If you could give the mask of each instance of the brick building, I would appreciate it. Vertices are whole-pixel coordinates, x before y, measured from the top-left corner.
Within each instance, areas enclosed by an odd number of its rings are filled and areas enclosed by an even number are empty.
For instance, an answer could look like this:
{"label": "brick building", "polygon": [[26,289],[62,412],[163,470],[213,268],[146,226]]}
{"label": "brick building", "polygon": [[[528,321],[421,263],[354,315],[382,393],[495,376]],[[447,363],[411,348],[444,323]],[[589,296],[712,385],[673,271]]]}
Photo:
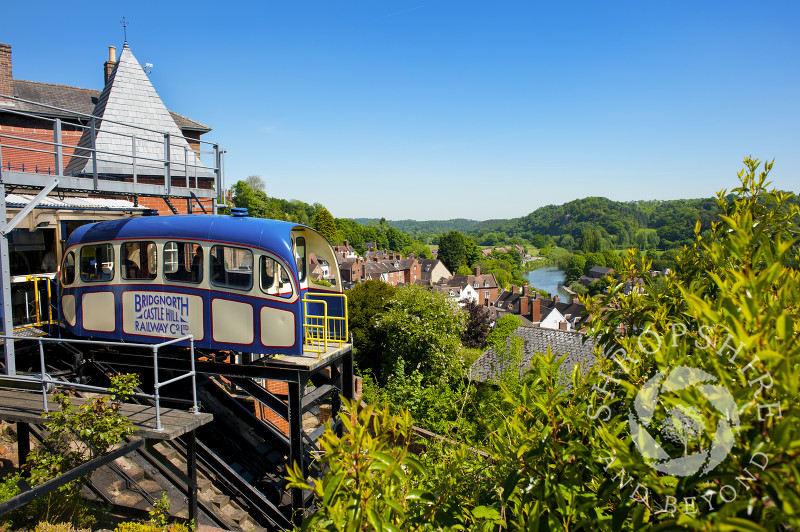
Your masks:
{"label": "brick building", "polygon": [[[214,174],[201,163],[198,155],[200,137],[211,130],[207,126],[167,110],[126,42],[117,61],[115,47],[109,47],[109,58],[103,65],[104,87],[102,91],[41,82],[13,79],[11,45],[0,43],[0,139],[3,145],[1,157],[4,169],[48,174],[55,173],[55,155],[45,151],[53,151],[55,118],[61,121],[61,142],[64,146],[61,164],[65,175],[90,175],[94,169],[85,147],[89,145],[91,116],[99,117],[95,133],[98,152],[97,173],[131,181],[135,169],[138,182],[164,184],[164,165],[146,161],[164,157],[163,133],[170,133],[170,156],[176,163],[171,172],[173,186],[186,186],[187,174],[194,188],[213,188]],[[140,206],[157,209],[164,215],[174,210],[185,214],[190,209],[189,202],[168,203],[164,198],[135,198]],[[134,143],[138,166],[111,153]],[[152,131],[145,133],[143,129],[131,130],[122,124],[133,124]],[[210,213],[210,202],[206,200],[204,207]],[[37,116],[24,116],[26,112]],[[101,157],[100,150],[107,152]]]}

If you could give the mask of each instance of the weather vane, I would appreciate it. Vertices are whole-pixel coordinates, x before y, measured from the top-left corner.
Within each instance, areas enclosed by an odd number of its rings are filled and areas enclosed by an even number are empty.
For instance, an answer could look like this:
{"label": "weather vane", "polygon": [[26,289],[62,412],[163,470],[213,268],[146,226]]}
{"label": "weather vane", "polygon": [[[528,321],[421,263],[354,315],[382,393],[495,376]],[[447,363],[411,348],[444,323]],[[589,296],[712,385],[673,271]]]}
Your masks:
{"label": "weather vane", "polygon": [[121,21],[120,21],[123,26],[124,36],[124,42],[127,43],[127,30],[126,30],[128,23],[129,23],[125,17],[124,15]]}

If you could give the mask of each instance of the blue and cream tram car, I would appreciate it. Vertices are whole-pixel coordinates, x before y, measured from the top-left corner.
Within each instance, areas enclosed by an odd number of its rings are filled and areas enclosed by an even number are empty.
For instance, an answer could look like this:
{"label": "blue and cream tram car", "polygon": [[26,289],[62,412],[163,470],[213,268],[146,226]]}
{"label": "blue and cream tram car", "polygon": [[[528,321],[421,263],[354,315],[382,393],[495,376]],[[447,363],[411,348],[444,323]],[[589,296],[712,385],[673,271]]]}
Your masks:
{"label": "blue and cream tram car", "polygon": [[[197,347],[212,350],[232,350],[263,355],[281,354],[299,356],[309,351],[324,352],[329,346],[320,339],[346,342],[346,303],[334,253],[328,241],[313,229],[294,223],[241,216],[178,215],[141,217],[85,225],[75,230],[68,240],[60,271],[62,320],[75,336],[154,343],[191,334]],[[310,274],[312,253],[320,262],[330,264],[330,275],[325,286],[315,283]]]}

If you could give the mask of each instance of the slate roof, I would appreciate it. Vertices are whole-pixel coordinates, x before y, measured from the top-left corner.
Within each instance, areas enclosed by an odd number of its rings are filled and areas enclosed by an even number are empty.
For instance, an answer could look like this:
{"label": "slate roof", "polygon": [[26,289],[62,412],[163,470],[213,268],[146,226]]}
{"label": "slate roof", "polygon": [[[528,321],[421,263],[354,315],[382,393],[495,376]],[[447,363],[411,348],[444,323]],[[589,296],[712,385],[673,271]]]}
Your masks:
{"label": "slate roof", "polygon": [[[580,364],[584,371],[594,365],[596,357],[593,351],[595,345],[593,339],[578,332],[536,327],[518,327],[512,335],[522,338],[524,342],[524,347],[518,370],[521,376],[529,367],[534,353],[547,353],[548,346],[554,355],[560,356],[567,355],[561,367],[562,371],[566,374],[571,374],[574,365]],[[469,367],[469,378],[479,382],[486,382],[493,381],[507,369],[512,367],[512,361],[507,358],[498,356],[494,348],[489,348]]]}
{"label": "slate roof", "polygon": [[456,274],[449,280],[443,280],[443,283],[449,286],[458,286],[462,288],[468,284],[473,285],[476,281],[478,284],[478,288],[490,288],[488,289],[499,288],[494,274],[490,273],[489,274],[473,275],[466,275]]}
{"label": "slate roof", "polygon": [[[119,58],[91,114],[102,118],[96,134],[97,172],[107,175],[128,175],[132,173],[131,136],[136,135],[137,174],[151,176],[165,176],[165,170],[161,161],[164,157],[164,133],[170,133],[170,159],[182,164],[173,164],[170,170],[172,176],[184,176],[188,170],[190,176],[213,177],[211,171],[203,166],[196,154],[186,141],[126,42]],[[91,148],[91,132],[85,129],[74,154],[64,172],[91,173],[94,169],[89,150],[80,148]],[[187,170],[182,163],[188,158]],[[125,125],[134,123],[137,127]]]}
{"label": "slate roof", "polygon": [[[48,106],[59,108],[60,110],[22,102],[14,101],[15,109],[24,112],[31,112],[51,117],[68,118],[86,118],[82,115],[91,115],[102,91],[55,84],[15,79],[12,80],[15,97],[31,101],[39,102]],[[190,119],[172,111],[168,111],[180,130],[198,131],[204,133],[211,131],[210,127]]]}
{"label": "slate roof", "polygon": [[[62,199],[59,199],[54,196],[47,196],[40,201],[37,208],[42,209],[52,208],[57,209],[92,210],[135,211],[143,211],[148,209],[142,206],[135,206],[134,203],[126,200],[111,198],[87,197],[69,196]],[[6,197],[6,205],[10,207],[23,207],[27,205],[34,199],[35,195],[27,194],[8,194]]]}
{"label": "slate roof", "polygon": [[587,276],[592,277],[600,278],[604,276],[614,272],[613,268],[600,266],[593,266],[589,271]]}

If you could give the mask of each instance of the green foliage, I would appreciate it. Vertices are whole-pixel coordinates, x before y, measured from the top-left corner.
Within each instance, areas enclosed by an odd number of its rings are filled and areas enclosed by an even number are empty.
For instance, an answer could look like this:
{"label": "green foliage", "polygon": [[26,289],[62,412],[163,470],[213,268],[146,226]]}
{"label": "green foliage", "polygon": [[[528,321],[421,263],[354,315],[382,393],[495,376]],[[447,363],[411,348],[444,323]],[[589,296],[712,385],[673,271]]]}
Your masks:
{"label": "green foliage", "polygon": [[[64,393],[57,393],[53,398],[61,410],[50,411],[45,426],[49,432],[40,447],[29,455],[30,477],[28,481],[33,488],[106,453],[133,431],[130,421],[119,413],[119,403],[130,397],[138,383],[136,375],[126,375],[113,376],[106,396],[91,398],[78,408],[74,406],[69,396]],[[9,518],[16,526],[38,522],[42,520],[55,522],[68,521],[74,524],[83,524],[92,519],[80,494],[80,482],[73,482],[36,500],[9,514]],[[1,501],[14,496],[20,492],[16,485],[21,476],[16,474],[5,478],[0,486]]]}
{"label": "green foliage", "polygon": [[153,525],[157,527],[164,527],[168,525],[170,502],[165,490],[161,495],[158,501],[155,502],[153,510],[149,512],[150,519]]}
{"label": "green foliage", "polygon": [[487,338],[486,345],[489,347],[502,347],[505,343],[506,339],[521,325],[520,317],[512,314],[506,314],[497,320],[493,329]]}
{"label": "green foliage", "polygon": [[389,375],[388,364],[384,357],[383,345],[384,341],[383,331],[378,329],[377,321],[388,308],[388,303],[396,291],[395,287],[377,280],[368,280],[355,286],[347,292],[348,302],[349,326],[353,339],[355,364],[363,375],[372,373],[380,383],[385,383]]}
{"label": "green foliage", "polygon": [[333,217],[327,209],[323,207],[318,211],[316,213],[313,220],[313,228],[315,229],[330,242],[337,243],[337,228]]}
{"label": "green foliage", "polygon": [[458,270],[461,265],[465,264],[465,256],[466,248],[464,235],[457,231],[452,231],[440,235],[438,243],[439,244],[437,258],[442,261],[449,271],[454,272]]}
{"label": "green foliage", "polygon": [[466,325],[461,336],[462,344],[467,347],[476,347],[483,348],[486,344],[487,338],[490,332],[489,319],[489,313],[487,308],[474,301],[471,300],[464,305],[463,309],[467,316]]}
{"label": "green foliage", "polygon": [[348,240],[353,246],[357,253],[363,255],[366,249],[363,244],[367,242],[374,242],[378,249],[387,249],[393,251],[408,253],[409,248],[415,252],[425,254],[422,244],[414,241],[402,232],[391,226],[382,218],[382,223],[372,222],[369,226],[364,226],[355,221],[346,219],[338,219],[334,221],[338,229],[338,241]]}
{"label": "green foliage", "polygon": [[582,255],[576,254],[570,257],[565,273],[567,279],[578,279],[586,272],[586,257]]}
{"label": "green foliage", "polygon": [[388,302],[386,311],[376,318],[377,331],[383,337],[384,357],[388,368],[392,368],[386,374],[410,373],[417,369],[425,378],[438,378],[461,370],[460,337],[464,327],[465,317],[455,303],[441,293],[429,291],[416,285],[408,285],[396,290],[392,298]]}
{"label": "green foliage", "polygon": [[[739,411],[740,424],[730,455],[709,474],[689,480],[658,474],[643,462],[635,446],[614,427],[625,426],[623,415],[616,415],[606,422],[599,434],[617,459],[609,463],[609,473],[632,476],[650,487],[650,504],[663,508],[669,501],[711,492],[708,505],[698,499],[702,516],[680,511],[663,515],[646,512],[643,519],[670,524],[758,529],[749,520],[771,530],[785,523],[797,527],[800,502],[797,485],[800,448],[794,443],[800,438],[798,395],[800,344],[795,326],[800,310],[800,274],[783,265],[787,254],[796,255],[798,209],[786,194],[765,189],[771,162],[759,173],[757,160],[746,159],[740,185],[727,197],[724,191],[717,195],[721,218],[704,237],[700,222],[696,224],[694,245],[679,256],[676,269],[656,291],[651,283],[646,294],[622,295],[622,282],[606,295],[590,302],[590,310],[603,318],[593,322],[593,332],[606,348],[619,354],[605,363],[604,371],[621,380],[615,391],[614,409],[626,412],[635,399],[636,392],[659,371],[685,366],[704,370],[729,392]],[[628,277],[641,276],[651,265],[630,253],[624,269]],[[665,399],[666,412],[684,404],[705,405],[702,401],[683,392]],[[715,426],[714,408],[696,407],[701,426]],[[665,450],[685,454],[684,446],[665,443]],[[641,349],[636,331],[652,331]],[[731,487],[720,497],[722,488],[734,484],[739,497],[731,497]],[[707,432],[695,444],[709,448]],[[752,480],[740,485],[736,479],[752,476]],[[656,348],[657,337],[663,338],[663,345]]]}
{"label": "green foliage", "polygon": [[[483,412],[488,430],[479,432],[471,443],[489,452],[489,459],[474,458],[460,445],[442,449],[422,469],[408,462],[411,419],[404,412],[392,418],[384,407],[371,425],[371,407],[357,417],[346,417],[345,438],[325,435],[325,465],[332,470],[313,486],[323,508],[303,525],[308,529],[345,530],[662,530],[688,528],[699,530],[792,530],[800,527],[800,445],[800,334],[800,272],[785,265],[797,258],[800,211],[789,195],[765,189],[771,162],[759,174],[757,161],[746,159],[739,188],[718,194],[719,221],[705,229],[697,222],[693,245],[676,257],[676,271],[656,282],[643,274],[651,267],[646,257],[630,251],[619,269],[621,280],[610,285],[608,293],[588,299],[594,340],[606,355],[589,368],[563,368],[564,361],[545,355],[533,356],[532,366],[520,383],[512,373],[502,378],[502,408],[489,396]],[[673,461],[690,456],[690,449],[709,450],[708,470],[687,474],[656,470],[639,450],[643,433],[632,431],[634,415],[642,421],[641,407],[649,400],[652,383],[683,367],[708,373],[714,384],[702,388],[674,386],[661,392],[657,407],[649,414],[660,450]],[[411,371],[392,393],[412,395],[427,418],[433,408],[447,408],[430,401],[435,389]],[[510,342],[493,342],[503,357],[518,360],[520,343]],[[624,294],[627,279],[646,278],[645,291]],[[738,428],[729,439],[718,431],[738,415]],[[707,396],[732,398],[722,410]],[[294,486],[307,487],[298,470],[292,471]],[[499,322],[495,332],[509,327]],[[719,454],[719,438],[726,444]]]}
{"label": "green foliage", "polygon": [[456,446],[445,459],[427,460],[416,457],[409,449],[413,439],[412,420],[407,411],[392,416],[388,407],[369,406],[358,412],[354,403],[345,403],[346,411],[339,414],[344,426],[344,436],[338,437],[333,431],[326,431],[321,442],[323,451],[322,468],[327,471],[322,479],[310,485],[296,464],[289,466],[288,487],[312,490],[321,505],[320,510],[304,520],[299,530],[319,530],[342,531],[379,530],[391,531],[430,530],[440,524],[449,527],[459,522],[467,521],[480,530],[489,530],[498,517],[492,510],[472,512],[462,503],[471,497],[478,483],[462,482],[465,477],[475,479],[480,471],[475,469],[471,452],[465,446]]}
{"label": "green foliage", "polygon": [[247,208],[249,216],[255,217],[289,221],[306,225],[310,225],[315,216],[323,207],[319,204],[310,205],[297,200],[287,200],[269,197],[261,188],[254,188],[246,181],[239,181],[232,186],[233,194],[233,203],[240,208]]}
{"label": "green foliage", "polygon": [[190,532],[196,529],[193,526],[180,523],[166,524],[161,526],[150,523],[127,522],[119,524],[115,529],[115,532]]}
{"label": "green foliage", "polygon": [[454,273],[454,274],[461,275],[470,275],[474,272],[473,271],[470,267],[465,264],[462,264]]}

